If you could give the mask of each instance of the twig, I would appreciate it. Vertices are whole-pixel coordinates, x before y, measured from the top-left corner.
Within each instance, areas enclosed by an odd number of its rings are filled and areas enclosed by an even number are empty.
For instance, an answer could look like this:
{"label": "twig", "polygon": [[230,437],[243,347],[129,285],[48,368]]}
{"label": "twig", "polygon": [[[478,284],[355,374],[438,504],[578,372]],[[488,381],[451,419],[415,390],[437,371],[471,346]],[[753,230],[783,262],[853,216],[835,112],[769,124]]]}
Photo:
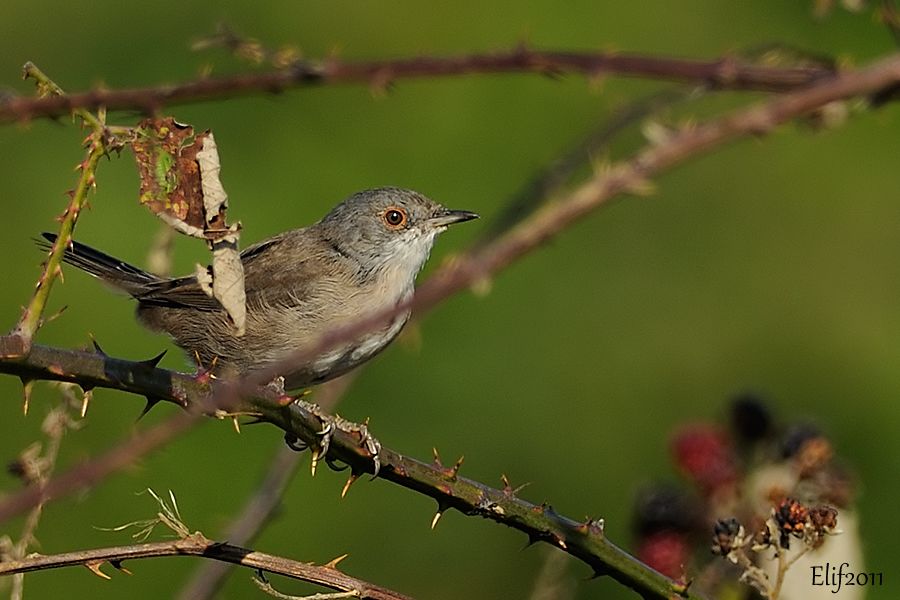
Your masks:
{"label": "twig", "polygon": [[[23,79],[32,79],[36,82],[38,89],[38,96],[42,98],[63,97],[67,96],[66,92],[33,63],[29,61],[23,65]],[[84,107],[75,107],[70,111],[76,116],[80,118],[86,125],[90,127],[96,132],[101,132],[105,126],[102,120]],[[101,109],[103,105],[97,105],[91,109]]]}
{"label": "twig", "polygon": [[317,593],[310,595],[298,596],[285,594],[277,590],[267,581],[259,577],[255,577],[253,581],[260,590],[271,596],[280,600],[344,600],[348,598],[359,598],[360,596],[356,590],[346,592],[324,593]]}
{"label": "twig", "polygon": [[[200,414],[191,412],[181,412],[138,434],[130,436],[99,456],[83,462],[52,478],[42,486],[32,485],[18,492],[9,494],[0,501],[0,523],[31,508],[40,502],[44,503],[94,485],[113,473],[133,465],[141,457],[155,449],[162,446],[201,421]],[[34,351],[41,347],[35,346]]]}
{"label": "twig", "polygon": [[79,109],[93,109],[103,106],[110,110],[137,110],[151,115],[165,106],[264,93],[279,93],[288,89],[330,84],[365,84],[381,88],[398,79],[505,73],[533,73],[554,75],[571,72],[590,76],[617,75],[703,84],[718,89],[753,90],[783,92],[808,86],[834,75],[832,70],[815,66],[789,67],[771,67],[748,64],[731,56],[709,61],[673,58],[614,52],[576,52],[532,50],[524,46],[505,52],[444,57],[418,57],[398,60],[344,61],[332,58],[319,61],[297,61],[290,68],[187,81],[180,84],[115,90],[99,89],[50,98],[13,97],[0,105],[0,124],[43,117],[57,117]]}
{"label": "twig", "polygon": [[[45,418],[41,428],[46,438],[46,444],[36,442],[23,451],[14,465],[22,480],[42,487],[53,473],[63,438],[67,431],[77,427],[71,416],[71,411],[75,410],[75,398],[70,389],[61,389],[62,402],[51,409]],[[29,512],[18,541],[14,543],[4,536],[3,541],[5,558],[19,559],[25,557],[29,548],[36,543],[35,533],[41,518],[45,501],[41,499]],[[19,600],[23,597],[24,575],[18,573],[13,579],[11,600]],[[66,386],[77,387],[70,384],[61,384]]]}
{"label": "twig", "polygon": [[[77,219],[86,202],[89,191],[95,187],[95,174],[100,158],[106,154],[108,149],[103,121],[83,108],[73,110],[85,123],[94,129],[89,138],[87,156],[79,165],[81,173],[78,183],[72,192],[70,202],[60,218],[60,226],[57,238],[45,263],[31,299],[14,331],[10,335],[0,339],[0,355],[20,355],[28,353],[35,333],[42,324],[42,317],[54,280],[61,275],[62,256],[70,243]],[[24,77],[34,79],[37,83],[39,95],[57,98],[64,96],[65,92],[30,61],[24,67]]]}
{"label": "twig", "polygon": [[691,95],[698,93],[697,87],[689,90],[679,89],[658,92],[624,106],[549,165],[538,173],[511,197],[505,206],[482,231],[476,243],[476,247],[482,247],[519,222],[564,186],[577,170],[606,149],[614,137],[627,127],[640,120]]}
{"label": "twig", "polygon": [[0,576],[71,566],[83,565],[98,570],[102,563],[109,563],[120,570],[124,561],[166,556],[197,556],[239,565],[321,585],[332,589],[345,591],[358,590],[361,598],[376,600],[411,600],[407,596],[346,575],[331,565],[318,566],[256,551],[227,543],[211,541],[198,532],[181,539],[163,542],[157,542],[79,551],[47,556],[36,555],[20,560],[0,563]]}

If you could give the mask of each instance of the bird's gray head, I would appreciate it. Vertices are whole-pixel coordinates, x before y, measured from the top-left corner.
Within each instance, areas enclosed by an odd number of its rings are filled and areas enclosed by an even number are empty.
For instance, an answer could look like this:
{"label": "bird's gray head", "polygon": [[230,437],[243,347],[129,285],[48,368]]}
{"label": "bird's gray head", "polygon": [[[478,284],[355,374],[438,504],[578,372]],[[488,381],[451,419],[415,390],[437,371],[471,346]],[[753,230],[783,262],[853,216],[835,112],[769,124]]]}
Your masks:
{"label": "bird's gray head", "polygon": [[408,271],[413,278],[427,259],[437,234],[445,230],[449,225],[477,218],[476,213],[449,209],[412,190],[387,187],[358,192],[339,204],[317,225],[324,237],[342,253],[358,261],[366,271],[379,271],[386,268]]}

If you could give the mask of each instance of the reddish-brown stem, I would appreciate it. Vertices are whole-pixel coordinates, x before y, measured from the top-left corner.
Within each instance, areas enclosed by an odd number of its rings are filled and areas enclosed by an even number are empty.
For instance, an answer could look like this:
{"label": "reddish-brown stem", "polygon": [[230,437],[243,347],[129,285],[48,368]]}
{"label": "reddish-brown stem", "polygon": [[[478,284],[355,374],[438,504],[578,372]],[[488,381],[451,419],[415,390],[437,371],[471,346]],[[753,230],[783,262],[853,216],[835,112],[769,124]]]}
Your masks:
{"label": "reddish-brown stem", "polygon": [[177,84],[125,89],[97,89],[49,98],[11,98],[0,105],[0,123],[61,116],[77,109],[137,110],[149,114],[171,105],[230,98],[250,94],[277,93],[294,88],[331,84],[364,84],[381,87],[400,79],[455,76],[475,74],[530,73],[553,75],[576,73],[588,76],[616,75],[683,82],[723,89],[784,92],[811,85],[835,75],[831,69],[818,66],[776,67],[751,64],[734,57],[726,57],[713,60],[698,60],[613,52],[543,51],[521,47],[505,52],[444,57],[419,57],[392,60],[346,61],[335,59],[299,62],[288,68],[262,72],[244,73],[215,78],[207,77]]}

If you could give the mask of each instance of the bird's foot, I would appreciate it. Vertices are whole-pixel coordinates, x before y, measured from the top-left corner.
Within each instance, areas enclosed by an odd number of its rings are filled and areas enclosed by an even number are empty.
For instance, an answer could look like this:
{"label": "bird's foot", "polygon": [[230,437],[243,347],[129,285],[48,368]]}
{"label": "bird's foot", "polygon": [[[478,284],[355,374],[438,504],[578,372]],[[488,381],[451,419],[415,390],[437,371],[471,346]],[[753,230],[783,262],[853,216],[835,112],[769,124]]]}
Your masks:
{"label": "bird's foot", "polygon": [[[332,415],[324,411],[316,404],[298,398],[295,403],[314,415],[322,422],[322,429],[317,432],[318,442],[312,449],[311,471],[314,476],[316,469],[321,458],[327,455],[335,431],[341,431],[348,434],[360,436],[360,446],[366,450],[372,458],[374,469],[373,476],[377,476],[380,469],[380,459],[381,445],[379,441],[369,433],[367,422],[357,423],[345,419],[337,415]],[[290,434],[286,434],[285,439],[289,447],[295,450],[300,451],[307,449],[310,445],[303,442]]]}

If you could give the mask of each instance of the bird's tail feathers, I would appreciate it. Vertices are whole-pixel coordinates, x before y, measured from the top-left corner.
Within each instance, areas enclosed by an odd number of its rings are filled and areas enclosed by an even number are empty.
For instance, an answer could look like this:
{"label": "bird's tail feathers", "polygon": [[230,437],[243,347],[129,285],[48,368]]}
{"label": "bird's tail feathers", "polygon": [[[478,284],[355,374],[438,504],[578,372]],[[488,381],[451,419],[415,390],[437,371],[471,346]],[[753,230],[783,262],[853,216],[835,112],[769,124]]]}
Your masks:
{"label": "bird's tail feathers", "polygon": [[[148,286],[160,282],[160,278],[134,266],[104,253],[89,246],[73,241],[70,247],[66,248],[63,261],[80,269],[133,296],[139,296]],[[56,234],[44,232],[42,236],[46,241],[36,239],[37,245],[48,250],[58,237]]]}

